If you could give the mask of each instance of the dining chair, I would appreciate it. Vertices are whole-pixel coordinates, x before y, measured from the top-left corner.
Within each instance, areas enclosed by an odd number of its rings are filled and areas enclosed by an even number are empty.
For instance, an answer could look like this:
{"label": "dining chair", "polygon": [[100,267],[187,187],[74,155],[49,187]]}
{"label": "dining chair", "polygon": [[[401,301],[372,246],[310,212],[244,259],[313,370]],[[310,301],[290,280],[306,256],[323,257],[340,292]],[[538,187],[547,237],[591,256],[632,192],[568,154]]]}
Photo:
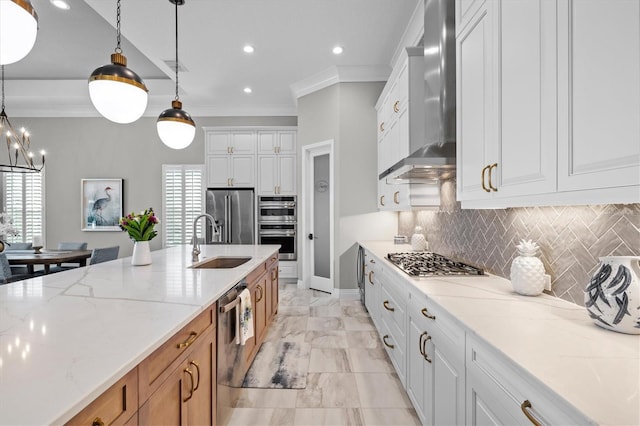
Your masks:
{"label": "dining chair", "polygon": [[119,251],[119,246],[111,246],[113,247],[97,248],[93,249],[91,256],[89,260],[89,265],[105,262],[117,259]]}
{"label": "dining chair", "polygon": [[31,250],[33,247],[31,242],[16,242],[12,243],[5,243],[5,250],[11,251],[14,250]]}
{"label": "dining chair", "polygon": [[86,242],[62,242],[58,243],[58,250],[87,250],[88,243]]}
{"label": "dining chair", "polygon": [[30,278],[36,275],[40,275],[42,273],[30,274],[14,273],[8,260],[5,253],[0,253],[0,284],[4,284]]}

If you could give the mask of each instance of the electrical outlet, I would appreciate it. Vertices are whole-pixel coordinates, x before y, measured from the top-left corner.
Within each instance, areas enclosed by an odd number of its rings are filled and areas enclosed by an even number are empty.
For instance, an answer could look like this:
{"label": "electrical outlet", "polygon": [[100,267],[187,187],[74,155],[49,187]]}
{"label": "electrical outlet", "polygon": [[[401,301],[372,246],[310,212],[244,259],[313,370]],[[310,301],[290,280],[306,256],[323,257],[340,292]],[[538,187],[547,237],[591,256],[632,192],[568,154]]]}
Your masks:
{"label": "electrical outlet", "polygon": [[547,291],[551,291],[552,286],[551,283],[551,279],[550,275],[546,274],[545,275],[545,290]]}

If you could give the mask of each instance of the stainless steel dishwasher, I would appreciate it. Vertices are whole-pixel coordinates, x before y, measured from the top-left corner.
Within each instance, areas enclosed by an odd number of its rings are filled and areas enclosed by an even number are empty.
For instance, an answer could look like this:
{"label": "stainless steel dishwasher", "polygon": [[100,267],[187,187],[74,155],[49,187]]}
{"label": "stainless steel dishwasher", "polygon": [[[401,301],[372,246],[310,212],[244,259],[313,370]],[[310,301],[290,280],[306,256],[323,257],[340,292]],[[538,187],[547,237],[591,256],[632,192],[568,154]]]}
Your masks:
{"label": "stainless steel dishwasher", "polygon": [[239,328],[238,324],[239,318],[240,300],[238,296],[246,287],[246,281],[242,280],[220,298],[218,302],[217,349],[217,425],[227,425],[239,395],[246,373],[245,358],[245,346],[235,342]]}

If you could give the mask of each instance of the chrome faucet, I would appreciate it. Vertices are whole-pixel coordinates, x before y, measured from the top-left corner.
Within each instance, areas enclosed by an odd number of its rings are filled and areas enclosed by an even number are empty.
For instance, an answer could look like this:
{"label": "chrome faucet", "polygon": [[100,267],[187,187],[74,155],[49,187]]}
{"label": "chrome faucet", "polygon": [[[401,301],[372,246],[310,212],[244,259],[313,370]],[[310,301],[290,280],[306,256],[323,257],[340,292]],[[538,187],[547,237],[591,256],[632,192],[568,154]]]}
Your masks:
{"label": "chrome faucet", "polygon": [[[216,230],[216,221],[212,215],[204,213],[198,216],[194,219],[193,226],[193,238],[192,261],[196,263],[199,259],[200,250],[200,246],[198,242],[197,229],[197,223],[200,218],[204,217],[208,219],[211,223],[212,227]],[[206,232],[205,234],[205,244],[206,242]],[[206,225],[206,219],[205,222]]]}

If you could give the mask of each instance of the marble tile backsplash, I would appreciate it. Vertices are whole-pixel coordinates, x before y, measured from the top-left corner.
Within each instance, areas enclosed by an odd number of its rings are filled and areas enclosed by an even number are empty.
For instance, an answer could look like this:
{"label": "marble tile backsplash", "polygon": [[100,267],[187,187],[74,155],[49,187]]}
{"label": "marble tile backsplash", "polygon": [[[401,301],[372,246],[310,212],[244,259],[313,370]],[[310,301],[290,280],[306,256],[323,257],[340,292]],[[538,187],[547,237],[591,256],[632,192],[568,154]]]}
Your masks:
{"label": "marble tile backsplash", "polygon": [[410,237],[416,224],[424,228],[431,250],[481,267],[493,274],[509,278],[511,262],[517,255],[516,246],[521,239],[532,239],[541,247],[541,258],[552,281],[551,294],[583,306],[583,290],[598,264],[598,257],[612,255],[640,255],[640,204],[515,208],[499,210],[463,210],[457,205],[437,211],[425,210],[399,213],[399,234]]}

